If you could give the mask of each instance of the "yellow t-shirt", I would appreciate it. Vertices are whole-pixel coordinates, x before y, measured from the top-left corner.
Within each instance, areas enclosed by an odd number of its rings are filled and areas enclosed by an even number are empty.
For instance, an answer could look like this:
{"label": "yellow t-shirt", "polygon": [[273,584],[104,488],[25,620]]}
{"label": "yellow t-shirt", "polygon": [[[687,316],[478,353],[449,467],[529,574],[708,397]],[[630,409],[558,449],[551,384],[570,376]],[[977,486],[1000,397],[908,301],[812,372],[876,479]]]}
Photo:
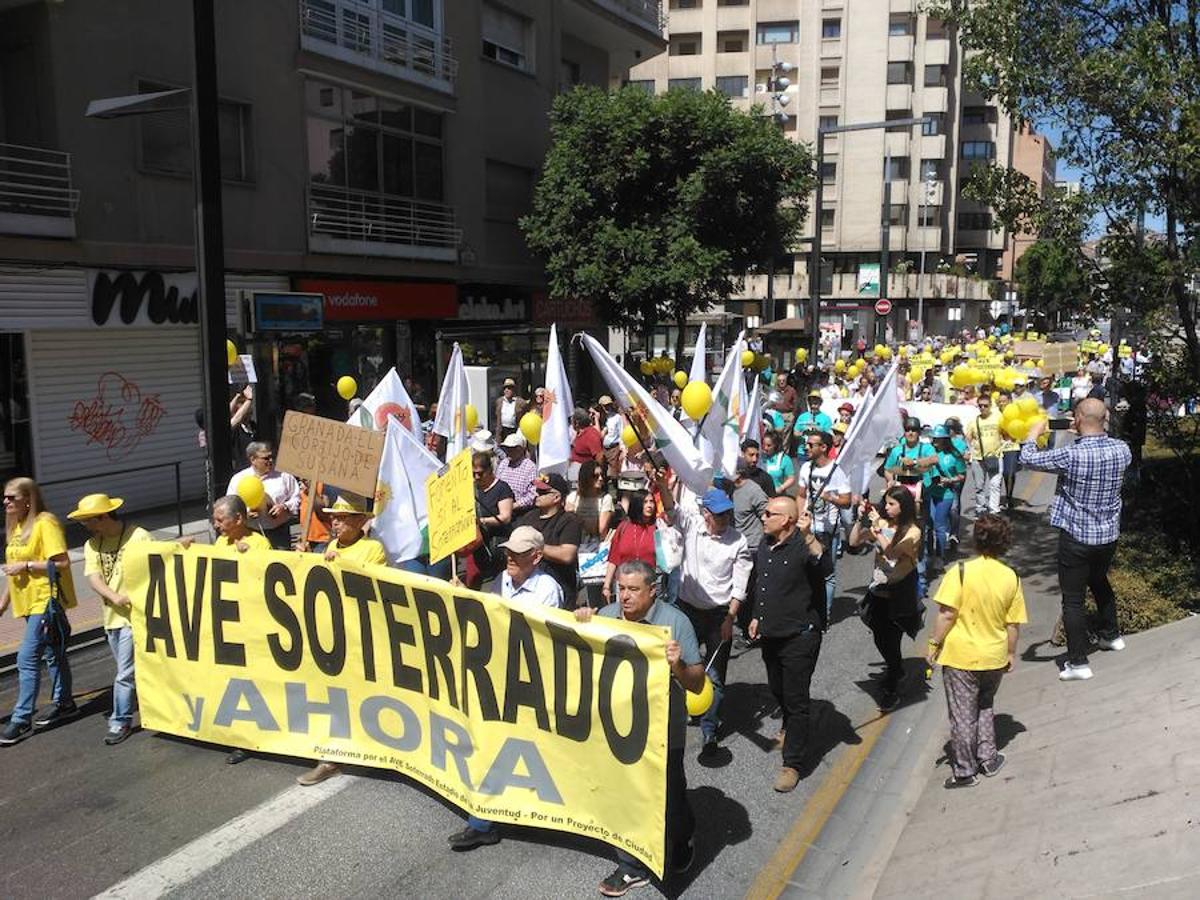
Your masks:
{"label": "yellow t-shirt", "polygon": [[[978,416],[975,421],[966,425],[965,429],[972,453],[973,459],[977,460],[983,457],[996,457],[1000,454],[1001,441],[1000,424],[1002,420],[1001,412],[993,406],[991,415],[986,417]],[[982,450],[979,444],[982,436]]]}
{"label": "yellow t-shirt", "polygon": [[[67,552],[65,534],[57,519],[50,513],[44,512],[37,516],[26,541],[20,531],[9,535],[6,550],[7,563],[43,562],[50,558]],[[24,617],[45,612],[51,593],[49,578],[43,573],[20,573],[8,577],[8,587],[14,617]],[[57,566],[59,578],[59,599],[63,608],[72,608],[77,604],[70,565]]]}
{"label": "yellow t-shirt", "polygon": [[228,549],[235,548],[235,543],[242,542],[248,545],[248,552],[254,552],[269,551],[273,549],[269,540],[261,533],[253,530],[237,541],[232,541],[223,536],[218,537],[214,546]]}
{"label": "yellow t-shirt", "polygon": [[336,560],[343,563],[359,566],[374,565],[387,565],[386,553],[380,541],[370,538],[362,537],[354,543],[347,547],[338,546],[336,539],[330,542],[325,551],[332,550],[336,553]]}
{"label": "yellow t-shirt", "polygon": [[1023,624],[1027,619],[1024,597],[1019,578],[1013,570],[997,560],[986,557],[977,557],[963,564],[961,585],[958,566],[948,569],[934,599],[937,604],[958,610],[958,617],[945,638],[938,660],[942,665],[964,670],[977,671],[1001,669],[1008,665],[1007,624]]}
{"label": "yellow t-shirt", "polygon": [[[123,558],[124,549],[131,543],[152,540],[151,535],[143,528],[135,526],[126,530],[121,537],[104,539],[94,535],[84,545],[84,577],[98,575],[111,590],[119,594],[124,593]],[[105,630],[114,630],[131,626],[128,611],[105,602],[103,606],[103,622]]]}

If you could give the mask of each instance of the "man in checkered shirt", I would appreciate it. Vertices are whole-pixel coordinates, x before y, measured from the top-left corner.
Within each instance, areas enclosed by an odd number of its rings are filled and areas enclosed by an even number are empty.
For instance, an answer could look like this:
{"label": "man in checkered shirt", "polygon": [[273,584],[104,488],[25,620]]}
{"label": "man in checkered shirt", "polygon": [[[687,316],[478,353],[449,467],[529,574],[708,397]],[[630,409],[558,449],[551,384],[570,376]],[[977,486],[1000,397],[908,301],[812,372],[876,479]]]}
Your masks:
{"label": "man in checkered shirt", "polygon": [[1024,467],[1058,475],[1057,490],[1050,509],[1050,523],[1059,529],[1058,565],[1064,624],[1067,635],[1068,659],[1059,677],[1064,681],[1091,679],[1093,674],[1088,662],[1088,636],[1084,603],[1087,587],[1091,587],[1102,622],[1097,641],[1102,650],[1123,650],[1125,645],[1118,628],[1115,597],[1107,576],[1114,555],[1119,534],[1122,477],[1132,457],[1128,445],[1106,435],[1107,410],[1102,400],[1090,398],[1079,401],[1074,412],[1074,428],[1079,438],[1072,444],[1054,449],[1038,450],[1035,442],[1047,425],[1042,420],[1034,424],[1021,448],[1020,461]]}

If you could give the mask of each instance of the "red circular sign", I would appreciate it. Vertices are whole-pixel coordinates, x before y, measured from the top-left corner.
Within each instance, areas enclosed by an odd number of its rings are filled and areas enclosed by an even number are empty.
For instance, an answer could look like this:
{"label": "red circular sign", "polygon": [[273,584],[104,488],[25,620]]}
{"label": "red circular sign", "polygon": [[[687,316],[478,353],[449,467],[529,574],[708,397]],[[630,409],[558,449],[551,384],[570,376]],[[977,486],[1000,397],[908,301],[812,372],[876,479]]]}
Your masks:
{"label": "red circular sign", "polygon": [[891,312],[892,304],[890,300],[886,298],[881,298],[876,301],[874,308],[877,315],[882,316],[886,316]]}

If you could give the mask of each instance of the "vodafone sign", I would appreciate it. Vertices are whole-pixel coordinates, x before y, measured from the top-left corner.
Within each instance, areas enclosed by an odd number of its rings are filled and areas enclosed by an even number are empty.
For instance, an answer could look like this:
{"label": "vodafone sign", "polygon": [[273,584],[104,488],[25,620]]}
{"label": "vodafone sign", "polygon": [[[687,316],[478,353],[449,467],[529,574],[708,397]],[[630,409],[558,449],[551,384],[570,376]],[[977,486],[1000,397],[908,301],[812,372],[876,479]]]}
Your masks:
{"label": "vodafone sign", "polygon": [[446,283],[348,281],[317,279],[297,279],[295,283],[296,291],[321,294],[324,298],[324,317],[326,321],[380,321],[414,319],[455,319],[458,311],[457,291],[455,285]]}

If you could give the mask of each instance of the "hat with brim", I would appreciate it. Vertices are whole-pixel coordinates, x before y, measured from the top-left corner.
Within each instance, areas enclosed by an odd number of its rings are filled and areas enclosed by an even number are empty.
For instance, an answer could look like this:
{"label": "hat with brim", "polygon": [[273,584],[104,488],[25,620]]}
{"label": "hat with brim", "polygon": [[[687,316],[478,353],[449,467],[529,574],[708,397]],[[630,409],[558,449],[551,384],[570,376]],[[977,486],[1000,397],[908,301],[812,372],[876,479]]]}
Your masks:
{"label": "hat with brim", "polygon": [[469,447],[473,452],[492,452],[495,448],[495,444],[491,432],[486,429],[480,429],[470,436]]}
{"label": "hat with brim", "polygon": [[367,508],[366,499],[355,494],[343,493],[334,501],[332,506],[323,508],[322,512],[327,514],[344,515],[361,515],[366,516],[371,514]]}
{"label": "hat with brim", "polygon": [[602,395],[598,401],[598,406],[608,406],[613,405],[614,401],[609,395]]}
{"label": "hat with brim", "polygon": [[506,448],[525,448],[527,442],[519,432],[514,432],[505,437],[501,443],[501,447]]}
{"label": "hat with brim", "polygon": [[498,546],[519,554],[535,550],[544,550],[544,537],[537,529],[531,526],[517,526],[512,532],[507,540]]}
{"label": "hat with brim", "polygon": [[80,499],[75,510],[68,513],[68,518],[74,520],[80,520],[99,516],[111,513],[122,506],[125,501],[121,498],[110,497],[105,493],[89,494]]}

